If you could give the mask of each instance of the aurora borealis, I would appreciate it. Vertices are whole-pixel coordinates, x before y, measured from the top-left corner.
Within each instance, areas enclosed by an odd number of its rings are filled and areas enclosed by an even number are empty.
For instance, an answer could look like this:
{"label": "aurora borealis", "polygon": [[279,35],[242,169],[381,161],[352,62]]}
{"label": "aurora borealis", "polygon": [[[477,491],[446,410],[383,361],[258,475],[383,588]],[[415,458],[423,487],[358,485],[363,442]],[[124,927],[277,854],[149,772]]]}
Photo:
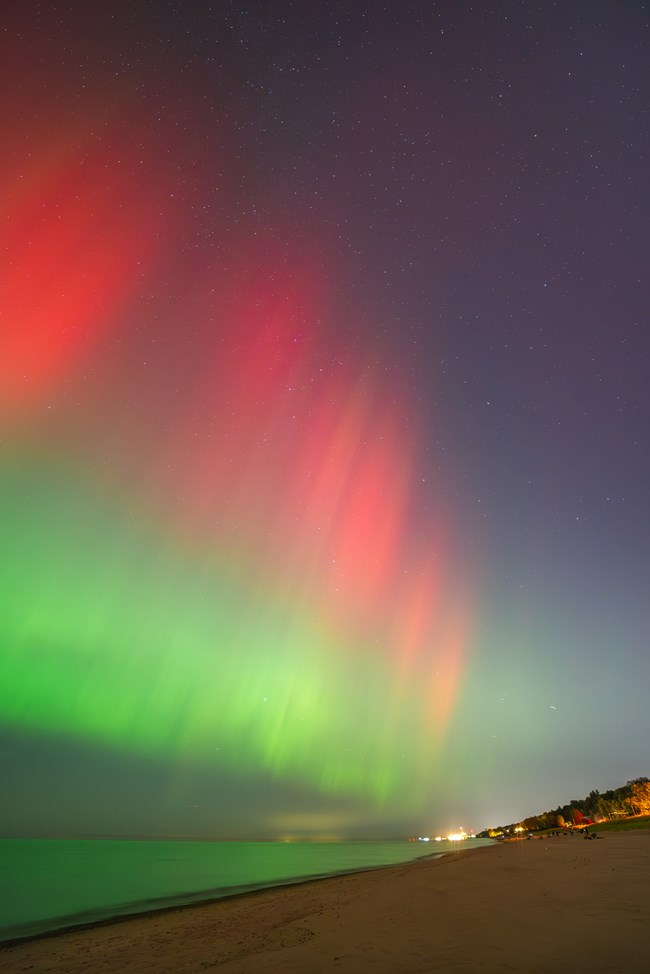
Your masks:
{"label": "aurora borealis", "polygon": [[478,829],[647,772],[648,479],[647,190],[648,15],[638,5],[601,3],[533,10],[524,5],[390,3],[379,9],[323,2],[308,17],[299,5],[283,4],[118,4],[101,13],[75,4],[28,5],[15,15],[6,39],[4,191],[0,404],[2,563],[0,755],[10,798],[0,821],[6,834],[87,834],[240,837],[401,835],[461,824]]}

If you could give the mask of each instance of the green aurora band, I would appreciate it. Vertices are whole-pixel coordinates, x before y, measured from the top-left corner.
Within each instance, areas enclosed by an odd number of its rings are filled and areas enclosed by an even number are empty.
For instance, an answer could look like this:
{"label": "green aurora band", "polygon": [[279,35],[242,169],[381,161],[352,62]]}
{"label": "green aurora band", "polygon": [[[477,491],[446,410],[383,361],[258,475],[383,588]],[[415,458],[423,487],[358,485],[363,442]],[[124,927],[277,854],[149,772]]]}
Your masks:
{"label": "green aurora band", "polygon": [[392,669],[368,648],[346,645],[339,633],[315,623],[306,608],[291,607],[233,576],[224,564],[184,565],[176,553],[65,482],[54,483],[51,470],[39,469],[27,480],[6,478],[2,490],[4,553],[0,710],[6,722],[52,734],[76,735],[121,749],[166,756],[187,757],[218,767],[293,775],[327,792],[363,793],[382,804],[397,794],[415,804],[422,798],[415,787],[435,750],[417,745],[405,759],[404,740],[419,740],[426,703],[425,685],[410,684],[408,696],[396,694]]}

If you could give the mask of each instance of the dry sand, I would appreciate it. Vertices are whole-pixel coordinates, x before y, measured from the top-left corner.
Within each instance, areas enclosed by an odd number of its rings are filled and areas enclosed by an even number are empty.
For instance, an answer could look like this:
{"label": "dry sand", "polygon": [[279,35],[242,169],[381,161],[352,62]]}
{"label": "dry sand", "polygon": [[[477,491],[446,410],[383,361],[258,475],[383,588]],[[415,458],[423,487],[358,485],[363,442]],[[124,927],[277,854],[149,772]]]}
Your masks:
{"label": "dry sand", "polygon": [[421,974],[467,972],[534,974],[638,974],[650,972],[650,831],[605,834],[599,842],[570,836],[509,843],[395,867],[256,893],[205,905],[182,908],[1,948],[0,971],[63,974],[189,974],[214,970],[228,974],[318,974],[324,972],[391,974]]}

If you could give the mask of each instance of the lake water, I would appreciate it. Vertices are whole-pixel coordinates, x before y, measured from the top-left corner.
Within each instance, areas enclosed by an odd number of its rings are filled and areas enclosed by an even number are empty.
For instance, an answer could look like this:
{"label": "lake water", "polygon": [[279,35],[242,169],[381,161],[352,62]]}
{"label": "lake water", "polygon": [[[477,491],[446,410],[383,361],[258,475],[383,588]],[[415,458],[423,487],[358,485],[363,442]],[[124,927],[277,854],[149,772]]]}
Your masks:
{"label": "lake water", "polygon": [[23,937],[78,924],[180,904],[227,896],[248,890],[409,861],[423,856],[444,854],[475,845],[485,844],[485,840],[465,840],[459,843],[381,842],[334,842],[312,843],[135,841],[108,840],[15,840],[0,840],[0,941]]}

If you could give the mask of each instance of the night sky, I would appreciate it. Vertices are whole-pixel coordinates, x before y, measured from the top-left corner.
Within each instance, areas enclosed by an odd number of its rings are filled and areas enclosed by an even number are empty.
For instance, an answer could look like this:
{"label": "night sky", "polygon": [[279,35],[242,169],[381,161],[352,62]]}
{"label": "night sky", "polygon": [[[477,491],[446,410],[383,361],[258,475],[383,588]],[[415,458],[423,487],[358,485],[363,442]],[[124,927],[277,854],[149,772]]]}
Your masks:
{"label": "night sky", "polygon": [[130,3],[17,3],[2,34],[2,221],[0,399],[0,772],[3,780],[0,833],[29,836],[106,835],[234,838],[404,836],[507,823],[650,772],[649,513],[650,10],[639,0],[324,2],[144,2]]}

